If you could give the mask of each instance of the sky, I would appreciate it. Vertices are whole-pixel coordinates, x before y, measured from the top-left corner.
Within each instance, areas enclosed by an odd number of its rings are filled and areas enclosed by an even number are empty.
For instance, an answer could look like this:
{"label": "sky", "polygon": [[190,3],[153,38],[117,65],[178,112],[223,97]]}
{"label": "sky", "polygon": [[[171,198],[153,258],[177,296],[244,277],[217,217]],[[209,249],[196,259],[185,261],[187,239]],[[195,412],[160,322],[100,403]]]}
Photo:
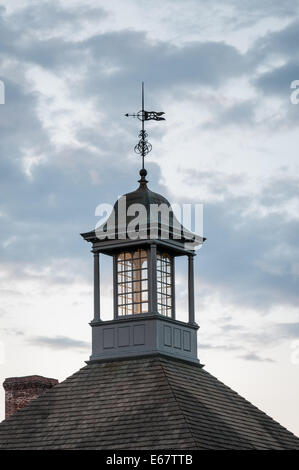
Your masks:
{"label": "sky", "polygon": [[[235,1],[171,0],[81,1],[12,0],[0,3],[0,76],[5,88],[5,104],[0,104],[0,227],[0,380],[13,376],[38,374],[62,380],[83,366],[90,355],[90,328],[93,306],[93,261],[89,246],[79,234],[93,229],[98,221],[94,211],[99,203],[113,204],[118,196],[136,188],[140,163],[134,151],[139,129],[137,121],[123,115],[140,109],[140,83],[145,80],[147,109],[165,112],[166,122],[149,124],[148,131],[153,150],[146,160],[150,188],[165,195],[171,203],[202,203],[204,208],[204,234],[207,240],[197,253],[195,266],[196,319],[200,326],[198,335],[199,357],[206,369],[293,432],[299,435],[298,401],[299,391],[299,200],[298,141],[299,107],[291,97],[293,80],[299,80],[299,1],[270,0]],[[110,318],[112,310],[112,279],[110,259],[102,259],[101,303],[105,318]],[[177,310],[181,319],[186,318],[186,259],[177,263]],[[4,418],[4,392],[0,391],[0,419]]]}

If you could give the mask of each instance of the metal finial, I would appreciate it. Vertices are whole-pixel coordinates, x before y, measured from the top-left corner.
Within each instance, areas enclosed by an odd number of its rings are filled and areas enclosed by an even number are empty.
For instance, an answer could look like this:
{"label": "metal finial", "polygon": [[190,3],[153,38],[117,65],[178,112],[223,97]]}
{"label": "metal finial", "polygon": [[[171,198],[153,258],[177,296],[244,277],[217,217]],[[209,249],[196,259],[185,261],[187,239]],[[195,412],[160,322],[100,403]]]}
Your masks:
{"label": "metal finial", "polygon": [[138,136],[140,140],[135,146],[134,149],[135,152],[141,155],[142,159],[142,170],[144,170],[144,157],[152,150],[152,146],[147,140],[148,135],[144,128],[144,121],[152,120],[161,121],[166,119],[162,117],[165,113],[163,112],[145,111],[144,106],[144,82],[142,82],[142,109],[136,113],[132,114],[125,114],[126,117],[137,117],[142,123],[142,127],[140,132]]}

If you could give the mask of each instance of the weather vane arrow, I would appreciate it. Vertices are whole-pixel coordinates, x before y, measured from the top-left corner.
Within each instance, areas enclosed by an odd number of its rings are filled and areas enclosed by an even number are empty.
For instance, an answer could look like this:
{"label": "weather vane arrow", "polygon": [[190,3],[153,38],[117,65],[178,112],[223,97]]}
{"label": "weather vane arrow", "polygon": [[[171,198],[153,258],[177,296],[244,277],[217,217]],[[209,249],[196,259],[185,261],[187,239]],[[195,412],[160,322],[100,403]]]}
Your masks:
{"label": "weather vane arrow", "polygon": [[143,121],[154,120],[158,121],[165,120],[165,118],[161,117],[161,116],[165,114],[164,112],[144,111],[143,112],[142,110],[137,113],[133,114],[128,114],[130,113],[125,114],[126,117],[136,117],[140,120]]}
{"label": "weather vane arrow", "polygon": [[152,150],[152,146],[147,140],[148,135],[144,128],[144,122],[151,120],[160,121],[164,121],[166,118],[162,117],[165,113],[164,112],[146,111],[144,108],[144,82],[142,82],[142,109],[136,113],[132,114],[125,114],[126,117],[131,117],[138,118],[142,123],[142,128],[138,136],[140,139],[134,148],[134,151],[142,156],[142,169],[144,169],[144,157]]}

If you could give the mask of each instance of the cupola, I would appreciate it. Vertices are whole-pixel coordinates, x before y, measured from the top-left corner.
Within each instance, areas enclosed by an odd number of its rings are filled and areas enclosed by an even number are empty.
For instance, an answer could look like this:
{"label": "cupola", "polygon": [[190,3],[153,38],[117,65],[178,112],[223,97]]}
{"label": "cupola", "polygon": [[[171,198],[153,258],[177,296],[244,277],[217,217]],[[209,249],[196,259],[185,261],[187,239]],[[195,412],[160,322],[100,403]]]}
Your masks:
{"label": "cupola", "polygon": [[[134,150],[142,156],[142,167],[140,171],[139,187],[118,199],[107,221],[95,230],[82,234],[83,238],[92,244],[92,250],[94,257],[94,317],[91,323],[92,331],[92,353],[90,361],[97,361],[123,357],[146,355],[154,353],[173,356],[190,361],[197,362],[197,332],[198,326],[195,320],[194,299],[194,264],[195,248],[203,243],[204,239],[184,228],[175,216],[170,204],[166,198],[150,190],[147,184],[147,172],[144,166],[144,157],[151,149],[144,127],[144,122],[150,120],[162,120],[161,113],[144,111],[144,94],[142,86],[142,110],[135,114],[142,122],[142,129],[139,135],[140,139]],[[114,309],[113,320],[103,321],[100,310],[100,255],[110,256],[113,261],[113,289]],[[188,321],[184,322],[176,319],[175,284],[175,258],[185,256],[188,263]]]}

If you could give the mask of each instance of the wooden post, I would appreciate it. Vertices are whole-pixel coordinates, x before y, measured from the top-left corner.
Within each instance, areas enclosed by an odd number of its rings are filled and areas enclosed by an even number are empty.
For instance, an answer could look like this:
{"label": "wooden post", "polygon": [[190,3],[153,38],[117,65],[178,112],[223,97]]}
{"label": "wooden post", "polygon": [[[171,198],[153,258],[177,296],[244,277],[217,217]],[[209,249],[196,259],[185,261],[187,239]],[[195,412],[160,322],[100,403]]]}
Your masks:
{"label": "wooden post", "polygon": [[171,296],[172,314],[172,318],[175,319],[175,315],[176,311],[175,306],[175,258],[173,255],[171,258]]}
{"label": "wooden post", "polygon": [[118,255],[113,255],[113,292],[114,312],[114,319],[117,319],[118,317],[118,282],[117,263],[117,259]]}
{"label": "wooden post", "polygon": [[189,316],[189,323],[195,323],[194,306],[194,255],[189,253],[188,258],[188,296]]}
{"label": "wooden post", "polygon": [[154,314],[158,313],[157,302],[157,247],[155,243],[152,243],[150,247],[149,258],[149,304],[150,308],[149,309],[149,313]]}
{"label": "wooden post", "polygon": [[94,253],[94,321],[100,321],[100,282],[99,263],[99,253]]}

